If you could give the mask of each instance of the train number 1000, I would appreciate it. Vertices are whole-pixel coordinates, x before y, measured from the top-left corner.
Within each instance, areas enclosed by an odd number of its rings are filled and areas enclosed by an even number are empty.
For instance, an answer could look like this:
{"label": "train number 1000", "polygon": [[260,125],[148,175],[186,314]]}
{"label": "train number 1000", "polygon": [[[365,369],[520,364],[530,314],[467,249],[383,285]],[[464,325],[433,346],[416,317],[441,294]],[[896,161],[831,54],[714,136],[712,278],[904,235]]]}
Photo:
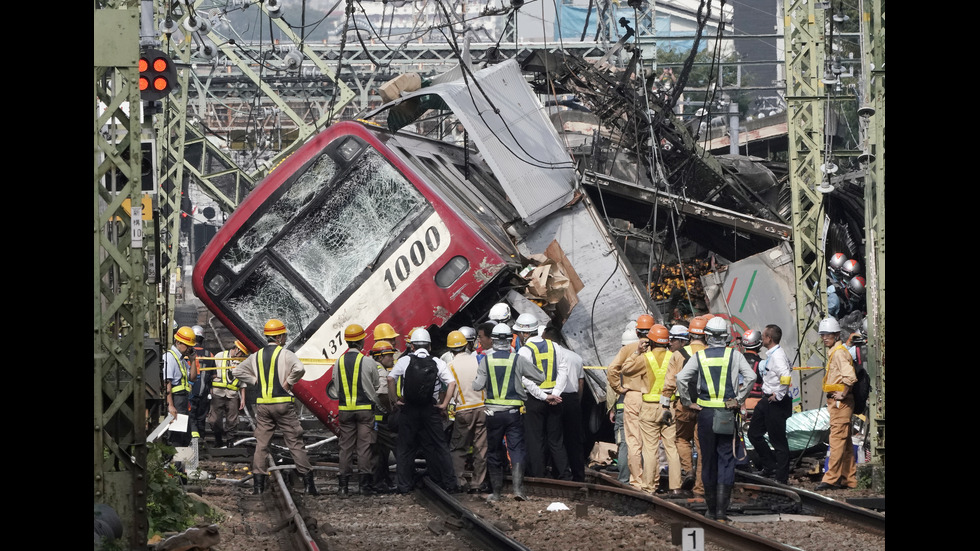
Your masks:
{"label": "train number 1000", "polygon": [[403,254],[398,256],[394,262],[394,266],[386,269],[384,277],[389,286],[391,291],[395,291],[399,285],[409,277],[413,266],[417,268],[423,265],[426,259],[427,251],[434,252],[439,248],[441,237],[438,229],[433,225],[426,229],[423,240],[415,240],[409,248],[408,255]]}

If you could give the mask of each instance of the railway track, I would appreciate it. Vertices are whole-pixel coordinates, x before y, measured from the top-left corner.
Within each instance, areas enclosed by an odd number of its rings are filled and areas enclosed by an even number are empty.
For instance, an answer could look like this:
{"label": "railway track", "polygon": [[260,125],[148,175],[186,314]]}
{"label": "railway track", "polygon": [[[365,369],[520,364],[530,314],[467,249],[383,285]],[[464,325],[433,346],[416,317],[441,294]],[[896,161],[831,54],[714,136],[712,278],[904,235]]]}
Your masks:
{"label": "railway track", "polygon": [[[587,470],[587,483],[525,478],[525,490],[531,500],[519,503],[511,498],[508,482],[502,502],[489,503],[481,494],[448,494],[424,478],[413,494],[358,496],[356,478],[351,483],[351,497],[339,497],[336,480],[336,463],[322,460],[332,455],[320,441],[311,455],[317,472],[316,483],[321,496],[307,496],[288,462],[286,449],[271,448],[276,465],[265,494],[253,497],[249,469],[252,450],[247,446],[203,452],[200,469],[214,474],[195,492],[227,514],[220,526],[223,542],[214,551],[253,549],[373,551],[397,543],[400,551],[430,551],[562,549],[566,551],[614,547],[675,550],[693,529],[701,529],[705,551],[720,549],[808,549],[815,536],[788,536],[797,532],[831,533],[842,539],[870,541],[848,548],[873,550],[884,547],[884,515],[740,471],[729,514],[734,522],[722,523],[705,519],[703,498],[670,499],[637,491],[602,472]],[[550,511],[550,506],[563,503],[568,510]]]}

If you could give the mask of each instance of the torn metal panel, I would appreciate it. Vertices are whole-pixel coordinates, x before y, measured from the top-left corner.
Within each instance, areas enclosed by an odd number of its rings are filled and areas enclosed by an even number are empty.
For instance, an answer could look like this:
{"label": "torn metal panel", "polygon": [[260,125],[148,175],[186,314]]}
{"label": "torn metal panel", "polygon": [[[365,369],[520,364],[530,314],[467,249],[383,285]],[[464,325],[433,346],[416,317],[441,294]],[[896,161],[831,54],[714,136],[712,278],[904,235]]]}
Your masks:
{"label": "torn metal panel", "polygon": [[[710,312],[728,319],[734,336],[738,338],[748,329],[760,330],[769,324],[778,325],[782,330],[781,346],[786,353],[792,366],[823,365],[820,359],[815,364],[809,359],[801,359],[795,309],[795,274],[792,251],[789,243],[785,242],[769,250],[732,263],[701,278]],[[824,394],[821,387],[823,370],[798,371],[794,369],[792,389],[794,407],[806,410],[817,408],[823,403]],[[818,320],[812,324],[815,329]]]}
{"label": "torn metal panel", "polygon": [[534,95],[515,60],[508,60],[471,74],[460,80],[435,84],[404,95],[399,99],[367,114],[364,118],[371,118],[383,111],[425,96],[438,96],[460,120],[507,194],[509,200],[527,224],[533,224],[569,202],[573,198],[575,178],[573,163],[542,105]]}
{"label": "torn metal panel", "polygon": [[633,270],[609,234],[604,222],[587,196],[583,196],[579,201],[546,217],[533,227],[518,247],[525,256],[543,253],[553,241],[557,241],[583,285],[576,292],[578,303],[570,312],[562,327],[562,333],[569,347],[582,356],[587,365],[607,365],[621,348],[621,337],[628,324],[644,313],[649,313],[662,324],[663,317],[652,303],[640,282],[642,278]]}

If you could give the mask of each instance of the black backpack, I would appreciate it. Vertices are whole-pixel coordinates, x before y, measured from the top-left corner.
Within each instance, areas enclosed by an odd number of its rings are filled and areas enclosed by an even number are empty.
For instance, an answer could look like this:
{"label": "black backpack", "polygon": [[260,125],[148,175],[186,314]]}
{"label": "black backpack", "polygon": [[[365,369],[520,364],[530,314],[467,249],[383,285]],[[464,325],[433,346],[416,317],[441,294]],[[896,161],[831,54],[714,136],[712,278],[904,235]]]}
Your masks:
{"label": "black backpack", "polygon": [[857,380],[852,389],[852,393],[854,397],[854,415],[861,415],[865,413],[866,408],[871,389],[871,380],[863,361],[861,347],[857,348],[857,362],[855,362],[855,369]]}
{"label": "black backpack", "polygon": [[433,357],[420,357],[412,354],[409,355],[410,361],[403,378],[402,390],[404,401],[409,404],[420,406],[432,405],[434,402],[433,395],[438,377],[438,368]]}

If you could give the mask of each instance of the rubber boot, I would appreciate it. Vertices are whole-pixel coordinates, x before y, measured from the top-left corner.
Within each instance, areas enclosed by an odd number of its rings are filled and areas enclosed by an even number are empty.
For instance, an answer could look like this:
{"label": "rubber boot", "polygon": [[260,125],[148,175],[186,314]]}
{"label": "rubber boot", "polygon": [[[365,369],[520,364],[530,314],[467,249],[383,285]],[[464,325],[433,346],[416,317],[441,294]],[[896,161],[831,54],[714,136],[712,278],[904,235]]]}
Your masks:
{"label": "rubber boot", "polygon": [[349,496],[349,490],[348,486],[349,480],[349,476],[341,475],[338,478],[338,482],[339,488],[338,492],[340,496],[345,498]]}
{"label": "rubber boot", "polygon": [[494,471],[492,472],[488,472],[488,476],[490,479],[492,493],[488,500],[489,501],[499,501],[501,498],[501,493],[503,485],[503,471]]}
{"label": "rubber boot", "polygon": [[719,484],[717,488],[717,516],[716,520],[721,521],[728,521],[730,520],[726,513],[731,501],[731,496],[733,488],[733,485],[725,485]]}
{"label": "rubber boot", "polygon": [[717,492],[717,487],[713,486],[707,487],[704,488],[704,497],[707,508],[705,515],[706,518],[713,520],[717,520],[717,505],[718,501]]}
{"label": "rubber boot", "polygon": [[512,467],[512,477],[513,491],[515,499],[519,501],[526,501],[529,499],[524,492],[523,485],[523,481],[524,467],[522,463],[514,463]]}
{"label": "rubber boot", "polygon": [[304,484],[307,494],[316,496],[320,494],[319,493],[316,488],[314,478],[314,470],[310,469],[304,476]]}
{"label": "rubber boot", "polygon": [[269,475],[256,473],[253,476],[253,495],[258,495],[265,491],[266,481]]}
{"label": "rubber boot", "polygon": [[216,432],[215,433],[214,445],[216,449],[225,448],[224,438],[222,433]]}
{"label": "rubber boot", "polygon": [[373,475],[364,473],[361,473],[359,480],[359,491],[361,495],[366,496],[370,496],[375,494],[373,483]]}

